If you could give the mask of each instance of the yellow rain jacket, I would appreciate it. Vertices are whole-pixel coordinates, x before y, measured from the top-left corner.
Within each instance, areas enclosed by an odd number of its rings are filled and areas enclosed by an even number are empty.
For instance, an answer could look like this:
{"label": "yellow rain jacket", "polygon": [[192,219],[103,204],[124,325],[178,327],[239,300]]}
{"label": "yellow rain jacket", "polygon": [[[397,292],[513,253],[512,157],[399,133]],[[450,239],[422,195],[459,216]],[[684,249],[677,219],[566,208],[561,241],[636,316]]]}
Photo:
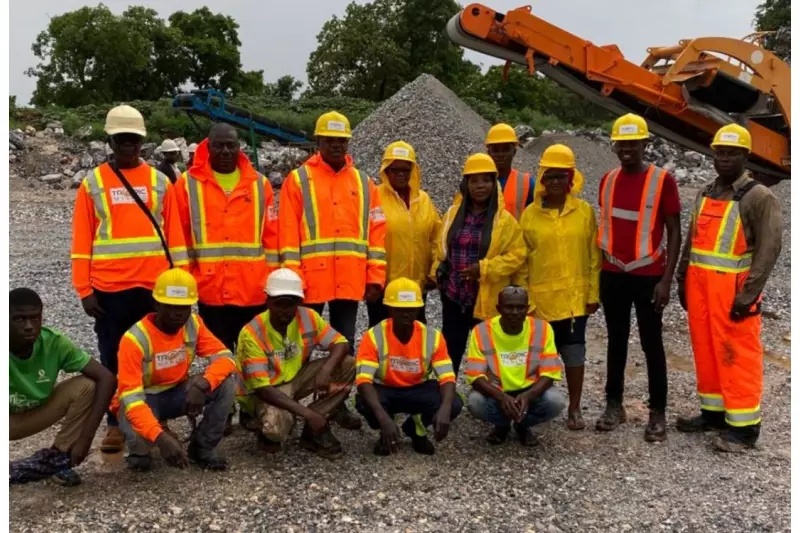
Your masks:
{"label": "yellow rain jacket", "polygon": [[[403,142],[395,142],[388,146],[382,162],[379,175],[382,183],[377,187],[386,220],[387,231],[385,240],[386,258],[386,283],[399,278],[404,277],[418,282],[423,291],[433,259],[433,252],[436,245],[441,226],[441,218],[428,194],[421,190],[421,173],[411,146]],[[411,161],[413,165],[409,182],[410,192],[409,208],[392,187],[384,170],[397,159]],[[402,149],[393,155],[391,151],[397,148]],[[400,156],[399,153],[408,153],[408,156]]]}
{"label": "yellow rain jacket", "polygon": [[583,177],[576,169],[572,188],[562,211],[542,208],[542,200],[545,191],[540,179],[547,167],[539,167],[534,202],[526,208],[520,220],[520,224],[527,248],[527,263],[519,280],[528,290],[532,310],[536,317],[549,322],[586,315],[586,304],[599,303],[599,275],[601,268],[601,256],[596,239],[597,228],[595,214],[591,205],[575,196],[583,185]]}
{"label": "yellow rain jacket", "polygon": [[[479,289],[474,310],[474,318],[482,320],[493,318],[499,314],[496,309],[497,301],[500,291],[511,283],[519,284],[525,277],[519,278],[524,265],[526,249],[519,224],[505,208],[502,192],[498,191],[497,200],[499,204],[494,218],[490,244],[486,256],[479,262],[480,270]],[[460,192],[455,195],[454,203],[445,214],[430,276],[435,279],[439,263],[447,258],[447,235],[462,201],[462,196]]]}

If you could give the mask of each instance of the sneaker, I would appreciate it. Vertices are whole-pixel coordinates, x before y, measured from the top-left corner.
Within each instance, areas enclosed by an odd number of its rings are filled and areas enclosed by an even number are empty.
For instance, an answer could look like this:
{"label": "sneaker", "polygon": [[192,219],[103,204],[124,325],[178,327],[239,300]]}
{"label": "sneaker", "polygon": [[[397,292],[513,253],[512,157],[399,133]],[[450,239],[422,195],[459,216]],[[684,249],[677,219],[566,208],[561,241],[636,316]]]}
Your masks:
{"label": "sneaker", "polygon": [[124,450],[125,440],[124,435],[117,426],[109,426],[106,435],[101,444],[100,449],[102,453],[113,454],[122,452]]}
{"label": "sneaker", "polygon": [[227,470],[228,464],[227,459],[223,456],[219,454],[214,450],[209,450],[198,447],[195,442],[190,442],[187,452],[190,461],[196,464],[205,470],[222,471]]}
{"label": "sneaker", "polygon": [[415,452],[425,455],[435,455],[435,448],[432,442],[426,437],[416,437],[412,439],[412,446]]}
{"label": "sneaker", "polygon": [[67,468],[57,473],[52,477],[53,481],[60,485],[64,486],[69,487],[80,485],[82,480],[78,474],[71,468]]}
{"label": "sneaker", "polygon": [[688,417],[678,416],[676,423],[676,429],[681,432],[688,433],[696,433],[709,431],[722,430],[726,428],[724,421],[717,421],[701,414],[693,417]]}
{"label": "sneaker", "polygon": [[745,453],[750,449],[755,448],[755,440],[751,440],[745,439],[733,431],[729,430],[725,430],[712,440],[712,444],[713,448],[719,451],[731,453]]}
{"label": "sneaker", "polygon": [[665,413],[660,411],[650,410],[649,416],[649,420],[644,433],[644,439],[648,442],[661,442],[666,440],[666,420]]}
{"label": "sneaker", "polygon": [[318,435],[313,435],[309,425],[305,425],[299,443],[302,448],[316,454],[321,457],[331,460],[338,459],[343,453],[341,444],[332,433],[330,429]]}
{"label": "sneaker", "polygon": [[345,403],[342,403],[341,407],[333,414],[332,421],[334,422],[342,428],[348,430],[359,430],[362,426],[362,421],[360,417],[353,414],[347,407]]}
{"label": "sneaker", "polygon": [[624,408],[620,402],[614,401],[608,401],[606,408],[603,414],[596,422],[596,429],[599,431],[614,431],[618,426],[626,421],[626,413]]}
{"label": "sneaker", "polygon": [[128,468],[133,471],[138,472],[146,472],[152,470],[152,459],[150,455],[128,455],[125,460]]}

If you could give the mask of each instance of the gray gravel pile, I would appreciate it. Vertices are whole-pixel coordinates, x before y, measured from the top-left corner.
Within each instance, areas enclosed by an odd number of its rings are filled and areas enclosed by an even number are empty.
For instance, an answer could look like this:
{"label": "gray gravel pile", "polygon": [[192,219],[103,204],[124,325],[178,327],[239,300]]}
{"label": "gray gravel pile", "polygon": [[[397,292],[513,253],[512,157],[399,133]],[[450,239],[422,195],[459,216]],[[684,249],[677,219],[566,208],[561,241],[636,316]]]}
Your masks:
{"label": "gray gravel pile", "polygon": [[[288,449],[278,456],[264,456],[251,434],[240,429],[222,442],[221,451],[228,456],[232,467],[224,474],[169,470],[159,458],[154,472],[137,476],[125,470],[123,463],[103,463],[97,448],[105,428],[101,427],[87,463],[77,468],[85,484],[68,490],[48,482],[10,487],[10,529],[15,532],[90,531],[357,532],[591,532],[790,532],[790,392],[788,362],[769,358],[765,366],[764,429],[758,449],[745,457],[720,456],[709,449],[709,436],[686,436],[670,430],[668,442],[651,446],[641,439],[646,419],[647,384],[643,355],[632,342],[625,393],[629,422],[612,434],[597,434],[590,426],[603,409],[604,355],[603,331],[593,325],[588,332],[588,355],[583,413],[590,427],[582,432],[568,432],[561,417],[544,429],[541,446],[527,451],[513,442],[494,448],[483,441],[489,427],[462,413],[432,459],[415,455],[405,441],[398,456],[378,459],[370,453],[377,433],[366,429],[354,433],[333,429],[342,441],[346,456],[333,464],[297,449],[298,426]],[[73,191],[29,190],[18,176],[12,175],[10,185],[10,287],[27,286],[39,291],[45,302],[45,322],[69,335],[76,344],[97,356],[91,320],[85,316],[70,285],[69,243]],[[669,419],[697,410],[690,353],[673,348],[686,343],[685,327],[665,331],[670,371]],[[18,459],[52,443],[53,429],[39,435],[9,444],[10,458]],[[440,312],[433,305],[428,316],[435,326],[441,325]],[[186,422],[170,423],[181,435],[189,434]],[[366,328],[366,314],[362,307],[357,331]]]}
{"label": "gray gravel pile", "polygon": [[276,142],[272,141],[268,142],[262,142],[257,151],[259,169],[267,176],[273,187],[278,188],[281,186],[286,175],[292,170],[303,164],[308,158],[310,154],[306,151],[296,147],[291,147],[283,146]]}

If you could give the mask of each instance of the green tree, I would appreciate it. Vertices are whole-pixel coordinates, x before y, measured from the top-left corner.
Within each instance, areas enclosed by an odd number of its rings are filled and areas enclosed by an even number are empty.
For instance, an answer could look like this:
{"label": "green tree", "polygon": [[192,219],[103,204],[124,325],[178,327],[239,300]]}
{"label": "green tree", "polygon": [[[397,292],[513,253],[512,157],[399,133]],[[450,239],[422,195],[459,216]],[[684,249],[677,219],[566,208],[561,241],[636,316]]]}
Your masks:
{"label": "green tree", "polygon": [[287,102],[292,101],[297,93],[302,87],[304,83],[289,75],[283,75],[276,82],[267,84],[267,94]]}
{"label": "green tree", "polygon": [[768,37],[766,41],[766,47],[775,52],[778,56],[787,61],[791,61],[791,39],[790,35],[791,19],[791,0],[766,0],[756,9],[754,24],[758,31],[773,31],[777,33]]}

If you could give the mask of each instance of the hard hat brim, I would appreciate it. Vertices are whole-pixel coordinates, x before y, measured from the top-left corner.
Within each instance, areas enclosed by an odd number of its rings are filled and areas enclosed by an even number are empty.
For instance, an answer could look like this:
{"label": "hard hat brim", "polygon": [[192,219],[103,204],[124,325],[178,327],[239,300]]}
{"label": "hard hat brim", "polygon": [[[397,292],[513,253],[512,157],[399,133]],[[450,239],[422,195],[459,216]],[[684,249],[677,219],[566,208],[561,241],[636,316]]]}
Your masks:
{"label": "hard hat brim", "polygon": [[304,298],[304,290],[293,290],[289,289],[275,290],[271,292],[268,288],[265,292],[268,296],[275,298],[288,296],[295,297],[302,299]]}
{"label": "hard hat brim", "polygon": [[498,144],[510,144],[519,145],[519,140],[512,138],[501,138],[499,139],[495,139],[489,140],[488,138],[485,142],[486,146]]}
{"label": "hard hat brim", "polygon": [[315,137],[322,137],[343,138],[352,138],[352,134],[345,132],[326,132],[322,133],[315,133]]}
{"label": "hard hat brim", "polygon": [[390,302],[385,299],[383,301],[384,305],[391,308],[420,308],[424,307],[424,302]]}
{"label": "hard hat brim", "polygon": [[644,133],[642,134],[616,135],[617,136],[611,135],[611,141],[624,141],[641,140],[645,140],[649,139],[649,133]]}
{"label": "hard hat brim", "polygon": [[103,130],[110,136],[126,133],[135,134],[141,137],[146,137],[146,130],[144,129],[125,127],[107,127]]}
{"label": "hard hat brim", "polygon": [[747,152],[747,153],[751,153],[751,149],[746,146],[733,142],[723,141],[715,141],[717,142],[712,142],[710,146],[713,148],[720,146],[732,147],[741,149]]}
{"label": "hard hat brim", "polygon": [[183,306],[191,306],[198,302],[198,297],[188,298],[180,298],[163,296],[159,296],[153,295],[154,300],[157,302],[168,305]]}

